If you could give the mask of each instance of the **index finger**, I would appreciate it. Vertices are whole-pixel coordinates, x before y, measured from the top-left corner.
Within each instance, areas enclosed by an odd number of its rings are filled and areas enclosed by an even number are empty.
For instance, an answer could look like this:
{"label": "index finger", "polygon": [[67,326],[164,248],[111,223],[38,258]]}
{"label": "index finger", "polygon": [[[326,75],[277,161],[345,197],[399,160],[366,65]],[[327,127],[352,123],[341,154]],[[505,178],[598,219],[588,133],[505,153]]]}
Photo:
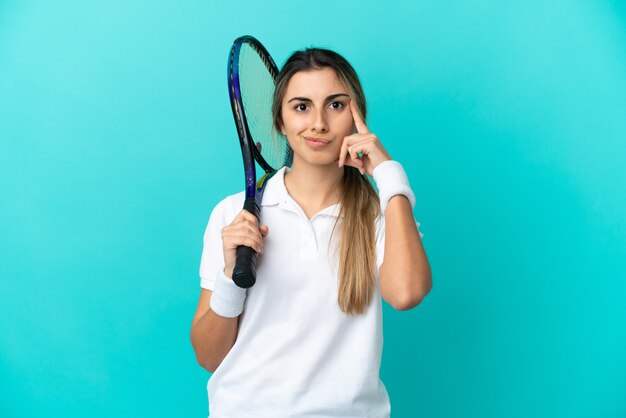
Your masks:
{"label": "index finger", "polygon": [[239,212],[233,221],[233,223],[237,223],[245,221],[249,222],[256,225],[258,224],[258,220],[255,215],[248,211],[244,209],[243,210]]}
{"label": "index finger", "polygon": [[358,133],[370,133],[370,132],[367,127],[353,99],[351,99],[350,102],[350,107],[356,128]]}

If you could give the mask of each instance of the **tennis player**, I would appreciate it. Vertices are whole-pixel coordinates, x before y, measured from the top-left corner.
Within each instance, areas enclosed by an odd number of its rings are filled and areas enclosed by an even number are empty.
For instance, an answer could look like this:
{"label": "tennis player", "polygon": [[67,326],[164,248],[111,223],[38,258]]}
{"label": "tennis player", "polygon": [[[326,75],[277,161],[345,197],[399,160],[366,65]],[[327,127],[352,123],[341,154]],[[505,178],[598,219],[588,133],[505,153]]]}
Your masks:
{"label": "tennis player", "polygon": [[[209,412],[212,418],[250,418],[305,417],[309,418],[390,417],[390,400],[379,374],[383,344],[382,323],[382,298],[400,312],[417,307],[431,289],[430,268],[413,213],[415,198],[403,167],[388,154],[378,137],[366,126],[366,103],[361,84],[352,66],[343,57],[328,49],[311,48],[293,53],[278,75],[273,104],[274,125],[287,139],[294,153],[292,166],[280,169],[268,182],[261,203],[261,221],[242,209],[244,192],[226,197],[213,209],[205,233],[200,269],[201,293],[190,334],[198,363],[212,374],[208,383]],[[238,245],[250,246],[258,252],[256,285],[248,289],[238,288],[231,279]],[[379,191],[374,189],[368,177],[372,177]]]}

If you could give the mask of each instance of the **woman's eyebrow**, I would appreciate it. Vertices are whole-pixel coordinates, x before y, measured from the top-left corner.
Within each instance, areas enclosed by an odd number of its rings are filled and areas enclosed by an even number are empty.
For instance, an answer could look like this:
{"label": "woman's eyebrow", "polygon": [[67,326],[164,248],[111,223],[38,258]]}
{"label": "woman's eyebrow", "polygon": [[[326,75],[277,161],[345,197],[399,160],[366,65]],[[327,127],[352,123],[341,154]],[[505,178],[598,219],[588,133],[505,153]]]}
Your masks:
{"label": "woman's eyebrow", "polygon": [[[336,93],[338,94],[329,95],[325,100],[325,101],[329,101],[335,99],[335,98],[344,96],[349,97],[349,95],[345,93]],[[288,103],[292,101],[296,100],[304,102],[311,102],[312,104],[312,100],[308,98],[304,97],[292,97],[288,102]]]}

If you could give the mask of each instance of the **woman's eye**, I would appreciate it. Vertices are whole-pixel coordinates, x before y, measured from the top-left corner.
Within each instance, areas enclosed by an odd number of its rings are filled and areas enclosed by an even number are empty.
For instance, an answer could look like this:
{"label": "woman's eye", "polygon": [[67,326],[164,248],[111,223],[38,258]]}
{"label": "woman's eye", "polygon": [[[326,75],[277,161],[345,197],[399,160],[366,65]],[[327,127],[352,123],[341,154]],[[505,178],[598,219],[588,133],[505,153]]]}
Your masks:
{"label": "woman's eye", "polygon": [[[308,109],[308,105],[304,103],[299,103],[294,106],[294,109],[298,112],[303,112],[307,110]],[[333,109],[337,110],[341,109],[345,107],[345,104],[342,102],[332,102],[329,106]]]}
{"label": "woman's eye", "polygon": [[306,110],[307,108],[308,107],[304,104],[302,103],[295,105],[295,110],[301,112]]}

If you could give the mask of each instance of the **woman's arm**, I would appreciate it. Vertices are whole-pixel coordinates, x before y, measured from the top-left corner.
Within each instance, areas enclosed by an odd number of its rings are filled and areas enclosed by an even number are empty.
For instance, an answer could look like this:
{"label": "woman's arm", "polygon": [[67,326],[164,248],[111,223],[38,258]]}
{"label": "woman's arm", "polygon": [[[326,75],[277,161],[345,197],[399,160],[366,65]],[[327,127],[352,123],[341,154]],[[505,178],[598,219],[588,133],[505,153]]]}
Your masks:
{"label": "woman's arm", "polygon": [[202,289],[197,309],[192,324],[190,337],[196,356],[197,362],[204,368],[210,372],[214,372],[228,353],[236,341],[238,328],[239,317],[229,318],[220,316],[214,313],[210,308],[210,300],[212,293],[210,290]]}
{"label": "woman's arm", "polygon": [[408,310],[417,306],[432,288],[431,272],[428,260],[414,219],[411,205],[408,199],[402,195],[396,195],[390,199],[385,212],[385,234],[384,259],[379,271],[379,286],[382,298],[398,310]]}
{"label": "woman's arm", "polygon": [[[377,180],[373,170],[391,159],[377,137],[369,131],[362,116],[351,99],[350,107],[357,133],[344,137],[339,159],[339,166],[346,165],[358,168],[362,174],[366,173],[375,178],[381,195],[381,208],[385,217],[385,246],[383,262],[379,270],[379,286],[382,298],[398,310],[407,310],[416,307],[431,289],[432,285],[430,268],[412,212],[412,204],[403,193],[407,192],[412,195],[404,171],[400,167],[401,173],[397,169]],[[397,189],[396,180],[400,182]]]}
{"label": "woman's arm", "polygon": [[[263,239],[269,232],[267,225],[259,227],[257,217],[243,209],[228,226],[221,228],[221,246],[218,240],[219,224],[212,215],[208,226],[203,253],[203,259],[211,260],[208,265],[215,266],[215,259],[223,254],[224,264],[223,272],[216,273],[211,290],[202,288],[197,309],[192,322],[190,338],[199,364],[210,372],[214,372],[221,363],[235,343],[238,332],[239,317],[243,310],[246,290],[236,286],[232,280],[232,274],[236,259],[236,249],[242,245],[248,246],[260,253],[263,247]],[[206,268],[212,272],[206,274],[215,274],[214,268]]]}

